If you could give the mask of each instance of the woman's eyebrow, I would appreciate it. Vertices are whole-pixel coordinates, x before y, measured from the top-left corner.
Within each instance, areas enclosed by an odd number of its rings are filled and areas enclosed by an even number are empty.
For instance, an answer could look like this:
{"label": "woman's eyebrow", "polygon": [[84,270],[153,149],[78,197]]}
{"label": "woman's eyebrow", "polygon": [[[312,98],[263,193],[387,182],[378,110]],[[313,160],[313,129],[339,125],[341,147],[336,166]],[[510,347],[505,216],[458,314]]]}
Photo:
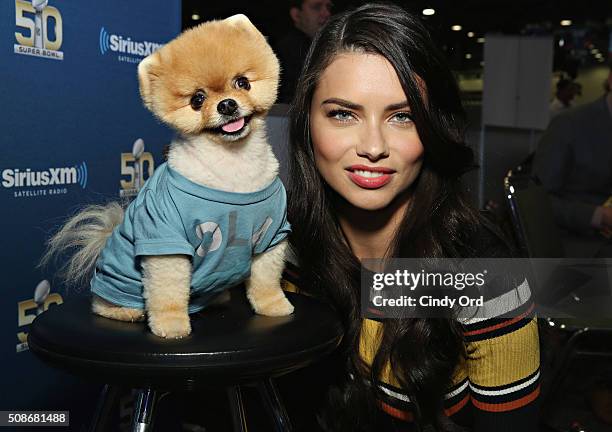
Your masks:
{"label": "woman's eyebrow", "polygon": [[337,98],[332,98],[324,100],[321,104],[321,105],[330,104],[335,104],[340,105],[346,108],[355,110],[359,110],[363,109],[363,106],[359,105],[343,99]]}
{"label": "woman's eyebrow", "polygon": [[[331,104],[336,104],[342,106],[346,108],[355,110],[359,110],[363,109],[363,106],[354,103],[343,99],[337,98],[330,98],[323,101],[320,105]],[[391,111],[395,110],[409,107],[408,101],[401,102],[389,105],[385,109],[385,111]]]}
{"label": "woman's eyebrow", "polygon": [[408,101],[404,101],[399,103],[388,105],[385,110],[387,111],[391,111],[404,108],[409,108],[409,104]]}

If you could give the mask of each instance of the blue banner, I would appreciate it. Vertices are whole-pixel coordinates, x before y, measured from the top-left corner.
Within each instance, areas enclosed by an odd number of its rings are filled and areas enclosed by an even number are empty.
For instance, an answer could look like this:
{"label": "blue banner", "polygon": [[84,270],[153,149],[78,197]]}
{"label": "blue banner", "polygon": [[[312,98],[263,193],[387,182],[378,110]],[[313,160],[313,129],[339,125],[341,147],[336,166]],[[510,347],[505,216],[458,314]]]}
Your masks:
{"label": "blue banner", "polygon": [[99,388],[42,365],[28,350],[26,340],[29,326],[36,315],[62,301],[68,295],[54,277],[55,268],[38,269],[37,265],[44,248],[44,242],[60,223],[82,206],[131,196],[162,160],[162,148],[170,142],[173,133],[157,122],[143,106],[138,92],[137,65],[140,60],[177,35],[181,26],[181,2],[160,0],[111,0],[102,2],[57,0],[5,0],[0,3],[0,61],[1,144],[0,148],[1,264],[4,296],[0,304],[0,320],[2,364],[0,410],[70,410],[71,430],[78,430],[89,420]]}

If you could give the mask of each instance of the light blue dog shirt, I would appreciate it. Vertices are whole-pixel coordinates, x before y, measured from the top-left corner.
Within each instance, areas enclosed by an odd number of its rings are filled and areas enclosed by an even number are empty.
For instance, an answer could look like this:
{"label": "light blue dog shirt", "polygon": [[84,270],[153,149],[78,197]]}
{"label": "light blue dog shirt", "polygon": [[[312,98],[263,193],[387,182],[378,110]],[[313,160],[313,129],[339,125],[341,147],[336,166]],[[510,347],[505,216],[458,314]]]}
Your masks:
{"label": "light blue dog shirt", "polygon": [[286,238],[291,228],[286,219],[286,190],[278,177],[264,189],[251,193],[226,192],[205,187],[192,182],[164,163],[158,167],[126,211],[124,221],[117,227],[109,238],[96,264],[96,271],[91,283],[92,292],[114,304],[127,307],[145,309],[140,261],[139,257],[150,255],[184,254],[192,257],[192,275],[189,314],[204,308],[211,298],[224,289],[240,283],[249,277],[252,256],[265,252]]}

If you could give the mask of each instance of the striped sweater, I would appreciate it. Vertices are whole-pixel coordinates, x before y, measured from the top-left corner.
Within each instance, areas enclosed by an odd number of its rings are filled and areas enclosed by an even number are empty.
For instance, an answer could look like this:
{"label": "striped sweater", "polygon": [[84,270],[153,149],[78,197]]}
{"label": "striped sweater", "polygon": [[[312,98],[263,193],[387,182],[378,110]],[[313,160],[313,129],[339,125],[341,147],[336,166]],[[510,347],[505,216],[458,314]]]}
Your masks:
{"label": "striped sweater", "polygon": [[[456,367],[449,387],[444,397],[444,413],[457,424],[470,427],[473,432],[537,431],[537,400],[540,390],[540,367],[539,344],[537,321],[534,315],[534,305],[527,279],[509,292],[494,294],[485,303],[485,309],[497,312],[489,315],[494,318],[462,320],[467,356]],[[408,396],[404,394],[388,365],[383,370],[378,382],[379,407],[397,423],[409,425],[413,418],[413,405]],[[364,318],[360,340],[360,355],[367,365],[372,363],[381,339],[382,321]],[[284,288],[289,291],[299,291],[299,281],[296,268],[290,264],[285,272]],[[503,315],[514,318],[499,318]]]}
{"label": "striped sweater", "polygon": [[[536,416],[535,403],[540,391],[539,347],[537,321],[533,316],[533,304],[529,299],[516,305],[516,318],[494,318],[478,321],[464,322],[464,333],[467,355],[455,368],[451,384],[444,397],[444,411],[447,416],[454,418],[461,424],[484,424],[474,430],[499,431],[500,426],[508,428],[508,422],[515,425],[507,430],[525,431],[536,428]],[[410,399],[402,392],[388,367],[380,378],[379,387],[381,396],[380,407],[392,416],[405,421],[412,421],[412,407]],[[360,344],[361,357],[370,365],[377,350],[382,323],[374,320],[364,319]],[[489,300],[490,304],[503,301],[500,296]],[[526,280],[520,289],[528,288]]]}

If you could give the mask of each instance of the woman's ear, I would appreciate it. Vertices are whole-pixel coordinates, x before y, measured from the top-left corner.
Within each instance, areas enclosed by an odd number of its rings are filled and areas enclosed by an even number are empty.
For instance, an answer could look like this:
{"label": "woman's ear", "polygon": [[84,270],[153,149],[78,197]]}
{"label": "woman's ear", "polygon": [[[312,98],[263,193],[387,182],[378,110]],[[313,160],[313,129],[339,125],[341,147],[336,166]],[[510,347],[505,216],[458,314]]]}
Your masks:
{"label": "woman's ear", "polygon": [[153,102],[152,89],[154,83],[158,78],[158,73],[157,73],[160,63],[159,54],[155,52],[141,61],[138,66],[138,76],[140,92],[142,98],[145,106],[152,111]]}

